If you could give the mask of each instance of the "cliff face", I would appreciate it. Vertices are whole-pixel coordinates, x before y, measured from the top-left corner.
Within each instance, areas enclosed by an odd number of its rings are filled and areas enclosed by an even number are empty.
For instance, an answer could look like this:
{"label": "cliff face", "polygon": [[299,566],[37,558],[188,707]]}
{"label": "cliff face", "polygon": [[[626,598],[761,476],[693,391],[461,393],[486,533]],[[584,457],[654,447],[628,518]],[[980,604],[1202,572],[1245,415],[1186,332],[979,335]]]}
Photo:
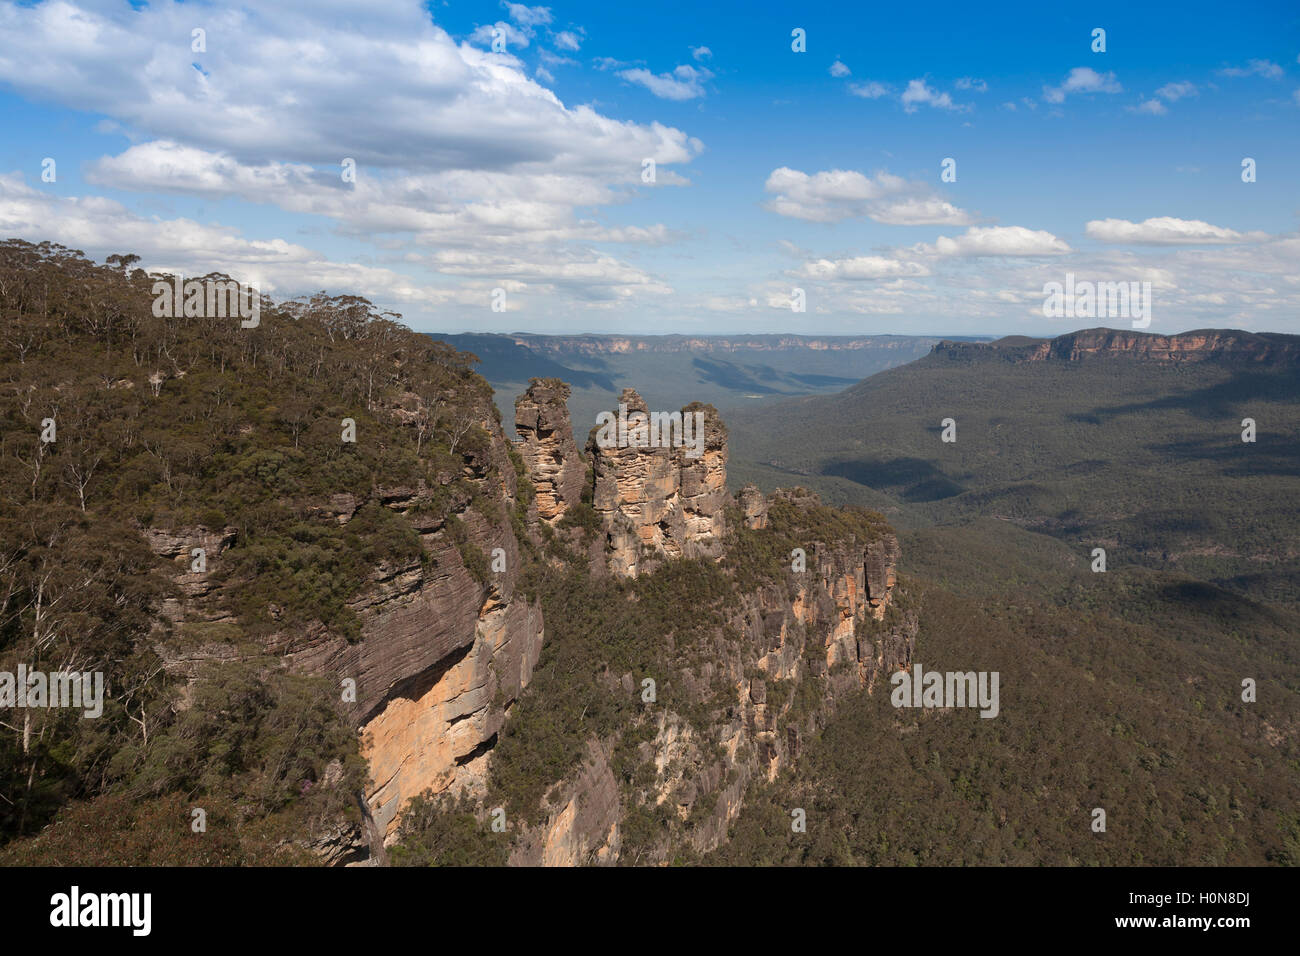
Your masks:
{"label": "cliff face", "polygon": [[[581,769],[549,789],[545,823],[521,833],[510,860],[520,865],[646,863],[666,862],[683,843],[705,853],[722,843],[751,786],[771,779],[798,757],[803,741],[827,721],[839,698],[862,689],[873,690],[882,676],[910,667],[918,624],[913,612],[896,609],[898,542],[891,532],[830,544],[811,540],[803,567],[791,566],[784,580],[745,593],[703,651],[672,679],[685,686],[688,709],[649,706],[637,731],[636,762],[654,767],[653,778],[630,784],[614,773],[618,739],[590,739]],[[682,487],[708,489],[707,514],[721,516],[728,506],[736,507],[750,530],[768,526],[770,505],[807,510],[820,505],[816,497],[803,491],[778,492],[770,503],[755,486],[745,486],[734,502],[725,493],[726,433],[719,428],[711,459],[692,468],[667,449],[588,447],[595,460],[597,510],[604,522],[611,569],[631,577],[658,562],[689,554],[680,535],[690,498]],[[675,837],[627,850],[626,831],[632,816],[666,812],[681,828]],[[703,526],[694,541],[697,555],[721,554],[722,521]],[[635,674],[609,677],[611,694],[636,692]],[[645,406],[630,389],[621,398],[631,411]]]}
{"label": "cliff face", "polygon": [[[692,403],[681,410],[681,419],[702,423],[700,446],[649,446],[645,431],[632,428],[607,443],[594,433],[587,446],[594,473],[593,505],[606,531],[608,570],[629,578],[650,570],[663,559],[719,556],[725,529],[727,443],[725,428],[713,406]],[[650,413],[647,404],[634,390],[625,389],[619,399],[629,415]]]}
{"label": "cliff face", "polygon": [[[514,828],[512,864],[562,865],[664,862],[675,850],[669,841],[625,851],[629,814],[666,811],[682,828],[674,839],[704,853],[723,841],[751,786],[771,778],[798,756],[803,740],[826,720],[839,696],[875,685],[881,675],[910,665],[916,620],[905,612],[886,618],[895,601],[898,541],[886,533],[829,544],[809,539],[805,564],[778,581],[743,591],[724,621],[671,679],[682,689],[678,706],[646,709],[635,754],[655,772],[633,788],[614,771],[619,740],[590,738],[579,770],[548,788],[542,825]],[[424,558],[373,568],[369,585],[350,605],[361,621],[361,638],[352,642],[323,628],[287,629],[265,636],[262,647],[299,671],[355,684],[354,714],[369,770],[366,828],[316,835],[323,859],[334,863],[377,854],[395,839],[406,802],[423,792],[483,795],[488,765],[508,709],[529,683],[545,638],[542,608],[519,591],[520,545],[509,517],[520,496],[507,442],[486,404],[480,423],[490,438],[485,448],[467,454],[460,482],[445,474],[443,487],[377,487],[370,497],[407,521],[422,541]],[[711,406],[687,405],[682,416],[699,414],[705,430],[698,444],[654,448],[636,441],[589,442],[594,510],[602,528],[596,545],[601,570],[632,578],[670,560],[723,557],[728,509],[750,531],[767,528],[771,507],[814,508],[817,499],[803,492],[778,492],[770,501],[753,485],[733,499],[726,491],[726,428]],[[537,519],[553,525],[581,500],[587,465],[572,437],[562,383],[536,382],[517,404],[518,450],[537,493]],[[235,530],[193,529],[149,533],[153,550],[174,560],[185,601],[167,605],[175,622],[231,622],[219,580],[189,571],[190,549],[203,546],[212,563],[235,541]],[[343,493],[309,507],[317,519],[347,524],[368,502]],[[228,643],[163,654],[173,670],[232,653]],[[636,693],[634,674],[608,675],[611,693]],[[470,548],[500,558],[486,574],[464,558]],[[630,388],[621,396],[629,411],[649,411]]]}
{"label": "cliff face", "polygon": [[[695,686],[697,701],[705,701],[716,682],[728,686],[727,704],[709,720],[671,709],[652,709],[638,757],[654,766],[653,778],[641,786],[620,784],[612,769],[613,741],[590,740],[582,769],[554,789],[545,823],[525,833],[512,854],[511,863],[525,865],[653,864],[667,862],[682,844],[704,854],[723,843],[752,786],[770,780],[799,757],[803,742],[827,722],[840,698],[865,688],[872,691],[891,673],[911,667],[917,627],[915,615],[904,611],[888,624],[884,614],[894,601],[897,542],[891,537],[870,544],[816,548],[803,575],[793,574],[786,584],[765,587],[749,594],[713,644],[706,664],[684,679]],[[682,826],[679,836],[627,851],[623,834],[630,816],[647,810],[666,811]],[[623,691],[634,689],[633,675],[623,675]]]}
{"label": "cliff face", "polygon": [[1263,364],[1300,359],[1300,336],[1277,334],[1258,334],[1225,330],[1194,331],[1171,335],[1161,335],[1137,331],[1097,328],[1070,333],[1051,339],[1031,339],[1016,337],[991,343],[977,343],[944,341],[934,347],[933,355],[953,359],[996,357],[1015,362],[1056,361],[1075,361],[1096,357],[1129,357],[1163,363],[1217,360]]}
{"label": "cliff face", "polygon": [[586,468],[582,455],[575,441],[566,402],[570,392],[569,386],[557,380],[533,380],[525,394],[515,400],[515,428],[519,439],[516,446],[524,460],[528,474],[536,489],[536,504],[538,517],[552,526],[580,499]]}
{"label": "cliff face", "polygon": [[[490,440],[485,451],[469,453],[461,476],[439,475],[442,487],[380,487],[371,497],[402,516],[418,534],[426,557],[403,564],[374,567],[369,586],[349,605],[361,622],[361,639],[352,642],[321,627],[282,630],[263,638],[263,649],[299,672],[328,677],[346,703],[354,681],[355,703],[351,705],[372,779],[364,797],[378,839],[392,840],[405,802],[425,790],[478,792],[482,787],[488,753],[508,709],[530,678],[544,639],[543,611],[518,591],[519,545],[508,517],[519,493],[506,439],[488,404],[476,410]],[[211,574],[189,573],[190,548],[205,547],[211,568],[234,539],[234,532],[197,528],[147,534],[155,553],[172,558],[184,604],[172,600],[163,610],[176,622],[232,622],[229,598]],[[201,660],[230,658],[230,645],[214,641],[210,646],[158,649],[171,670],[190,670]],[[311,507],[317,518],[347,524],[367,502],[349,493]],[[463,554],[475,551],[490,559],[496,548],[498,559],[482,580],[467,567]],[[452,495],[449,509],[430,507],[436,498]]]}

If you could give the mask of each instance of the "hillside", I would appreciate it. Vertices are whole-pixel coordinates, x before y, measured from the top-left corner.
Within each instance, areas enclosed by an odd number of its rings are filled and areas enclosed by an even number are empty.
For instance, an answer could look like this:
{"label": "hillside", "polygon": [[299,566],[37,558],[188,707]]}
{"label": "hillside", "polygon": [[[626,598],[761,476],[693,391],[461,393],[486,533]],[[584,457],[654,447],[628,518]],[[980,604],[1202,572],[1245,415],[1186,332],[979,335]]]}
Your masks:
{"label": "hillside", "polygon": [[[943,343],[923,360],[873,377],[838,395],[786,402],[731,420],[736,475],[760,480],[801,480],[839,502],[871,503],[902,528],[902,568],[914,576],[920,611],[916,661],[927,670],[981,668],[1002,673],[1004,707],[998,721],[972,721],[959,712],[896,711],[880,698],[860,697],[838,713],[806,755],[798,775],[785,774],[749,804],[714,862],[1116,865],[1250,865],[1300,862],[1300,791],[1294,769],[1300,750],[1299,516],[1294,503],[1300,464],[1300,397],[1296,337],[1213,331],[1167,337],[1090,329],[1052,340],[1010,339],[987,344]],[[793,844],[774,827],[790,805],[826,823],[815,839]],[[1257,422],[1257,442],[1242,442],[1242,418]],[[1097,808],[1108,813],[1105,834],[1088,826]],[[862,747],[864,728],[885,728],[873,746]],[[941,441],[946,418],[955,420],[955,443]],[[1258,683],[1258,699],[1244,700],[1245,679]],[[1093,549],[1105,550],[1104,574]]]}
{"label": "hillside", "polygon": [[[513,444],[470,357],[408,329],[355,296],[261,303],[259,323],[245,328],[234,314],[160,315],[152,277],[121,256],[102,266],[63,246],[0,244],[0,327],[8,350],[0,367],[0,675],[81,672],[103,676],[102,713],[17,704],[0,737],[0,862],[7,864],[657,863],[715,849],[754,786],[790,763],[839,702],[910,659],[915,624],[895,575],[897,540],[878,514],[827,509],[805,494],[727,493],[727,430],[713,407],[692,401],[677,413],[699,422],[698,447],[576,444],[563,381],[535,380],[515,404]],[[617,397],[634,409],[647,406],[630,389]]]}
{"label": "hillside", "polygon": [[[1262,436],[1294,433],[1288,342],[1242,338],[1245,356],[1149,361],[1070,348],[951,346],[833,396],[795,401],[772,441],[830,493],[880,501],[892,512],[828,506],[806,487],[732,490],[738,430],[710,403],[663,406],[698,440],[661,443],[637,425],[604,437],[572,422],[567,382],[535,377],[513,403],[513,442],[472,357],[410,330],[355,296],[260,303],[260,323],[243,328],[237,316],[159,314],[151,277],[122,256],[99,266],[72,249],[12,241],[0,245],[0,498],[0,695],[8,675],[72,671],[103,676],[101,710],[5,703],[0,740],[0,864],[631,865],[738,863],[1295,863],[1299,858],[1300,621],[1290,600],[1287,447],[1196,455],[1226,416],[1256,415]],[[1002,699],[990,710],[894,708],[890,685],[923,668],[1000,674]],[[1190,501],[1236,534],[1230,554],[1204,549],[1213,527],[1173,521]],[[931,418],[958,395],[958,441],[945,459]],[[1114,525],[1107,573],[1089,571],[1090,533]],[[657,407],[628,387],[611,398],[634,414]],[[1111,815],[1106,836],[1095,840],[1087,819],[1100,806]],[[1091,467],[1061,465],[1087,435]],[[1258,682],[1258,700],[1241,699],[1242,678]],[[807,830],[791,830],[791,809],[805,810]],[[1276,521],[1269,538],[1250,521]]]}
{"label": "hillside", "polygon": [[[1300,460],[1300,337],[1229,332],[1201,332],[1169,337],[1097,329],[1051,340],[1008,344],[944,343],[922,360],[872,377],[836,395],[792,400],[732,417],[734,474],[739,481],[808,484],[833,502],[877,507],[905,527],[994,516],[1065,539],[1084,553],[1105,546],[1110,562],[1182,572],[1257,598],[1296,606],[1300,599],[1300,514],[1293,503]],[[1243,418],[1256,422],[1256,441],[1243,443]],[[942,441],[943,420],[954,420],[956,442]]]}

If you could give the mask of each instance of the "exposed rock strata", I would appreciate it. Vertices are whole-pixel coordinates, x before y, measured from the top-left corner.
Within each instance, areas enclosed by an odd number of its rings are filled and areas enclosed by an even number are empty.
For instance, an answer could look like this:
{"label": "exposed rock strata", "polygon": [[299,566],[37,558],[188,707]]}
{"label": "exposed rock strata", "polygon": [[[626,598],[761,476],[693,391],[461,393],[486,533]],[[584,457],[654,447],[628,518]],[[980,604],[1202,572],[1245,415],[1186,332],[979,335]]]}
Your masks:
{"label": "exposed rock strata", "polygon": [[519,440],[516,444],[536,490],[536,506],[539,519],[553,525],[581,498],[586,469],[585,462],[575,440],[566,403],[571,388],[565,383],[554,379],[534,379],[525,393],[515,400],[515,427]]}
{"label": "exposed rock strata", "polygon": [[1260,334],[1227,330],[1193,331],[1171,335],[1162,335],[1138,331],[1095,328],[1070,333],[1051,339],[1012,337],[989,343],[943,341],[934,347],[932,355],[958,360],[980,357],[995,357],[1015,362],[1074,361],[1100,357],[1132,357],[1161,363],[1192,362],[1211,360],[1260,364],[1300,359],[1300,336],[1271,333]]}
{"label": "exposed rock strata", "polygon": [[[647,447],[643,431],[640,437],[631,429],[626,441],[604,444],[593,433],[586,448],[594,473],[593,505],[605,528],[609,571],[630,578],[656,567],[663,559],[707,557],[717,558],[721,553],[725,527],[727,442],[726,429],[713,406],[692,403],[680,410],[683,417],[700,413],[703,423],[703,446],[698,455],[687,445]],[[650,414],[645,401],[630,387],[619,397],[629,416],[637,413]]]}

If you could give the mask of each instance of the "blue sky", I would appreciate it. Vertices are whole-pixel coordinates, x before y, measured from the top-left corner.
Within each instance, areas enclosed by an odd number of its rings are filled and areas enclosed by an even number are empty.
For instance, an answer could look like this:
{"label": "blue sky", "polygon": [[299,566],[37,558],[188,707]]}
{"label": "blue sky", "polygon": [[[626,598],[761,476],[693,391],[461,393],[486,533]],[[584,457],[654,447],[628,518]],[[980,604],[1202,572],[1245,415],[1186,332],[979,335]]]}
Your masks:
{"label": "blue sky", "polygon": [[[0,234],[61,242],[97,257],[134,251],[147,267],[198,275],[218,268],[282,297],[324,290],[365,295],[421,330],[736,334],[746,332],[957,334],[1045,334],[1124,321],[1043,317],[1043,284],[1064,279],[1152,283],[1152,332],[1218,327],[1300,332],[1300,9],[1293,3],[1127,5],[909,5],[888,11],[852,4],[584,4],[283,2],[263,4],[60,2],[0,4]],[[955,159],[956,181],[940,181],[943,159]],[[791,311],[793,289],[803,289],[807,311]],[[1242,182],[1244,158],[1255,160],[1256,181]],[[356,160],[355,182],[340,175],[344,158]],[[792,51],[793,29],[805,31],[806,51]],[[1105,52],[1093,52],[1095,28],[1105,29]],[[644,160],[655,159],[655,182],[643,182]],[[55,160],[55,180],[41,178],[45,159]]]}

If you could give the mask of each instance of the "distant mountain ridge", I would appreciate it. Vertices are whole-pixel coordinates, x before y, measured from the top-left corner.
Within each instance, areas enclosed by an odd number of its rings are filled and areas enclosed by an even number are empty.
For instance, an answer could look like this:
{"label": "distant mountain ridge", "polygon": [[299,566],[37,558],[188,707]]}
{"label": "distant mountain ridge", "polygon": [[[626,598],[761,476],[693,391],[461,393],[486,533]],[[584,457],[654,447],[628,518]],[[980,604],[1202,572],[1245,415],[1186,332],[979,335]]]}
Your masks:
{"label": "distant mountain ridge", "polygon": [[834,336],[810,336],[790,334],[758,334],[727,336],[670,334],[666,335],[632,336],[604,334],[587,334],[572,336],[514,333],[508,336],[517,344],[547,353],[624,354],[631,352],[672,353],[677,352],[761,352],[804,348],[813,351],[844,351],[887,348],[903,349],[914,343],[917,337],[898,335]]}
{"label": "distant mountain ridge", "polygon": [[935,346],[930,355],[957,360],[990,357],[1017,362],[1048,361],[1075,361],[1096,356],[1129,356],[1164,362],[1197,361],[1216,359],[1262,363],[1293,362],[1300,360],[1300,336],[1281,333],[1259,333],[1220,329],[1195,330],[1171,335],[1162,335],[1140,331],[1093,328],[1069,333],[1049,339],[1020,336],[1010,336],[991,342],[944,340]]}
{"label": "distant mountain ridge", "polygon": [[622,388],[635,383],[641,395],[655,408],[679,408],[688,401],[699,400],[725,411],[776,398],[835,392],[849,387],[878,372],[924,358],[942,340],[937,336],[873,335],[847,336],[817,336],[790,334],[694,335],[629,335],[607,334],[553,335],[526,333],[475,333],[448,335],[429,333],[460,351],[470,352],[479,359],[478,372],[492,384],[507,424],[511,419],[511,403],[533,378],[558,378],[573,387],[568,407],[577,428],[585,434],[598,412],[614,406]]}

